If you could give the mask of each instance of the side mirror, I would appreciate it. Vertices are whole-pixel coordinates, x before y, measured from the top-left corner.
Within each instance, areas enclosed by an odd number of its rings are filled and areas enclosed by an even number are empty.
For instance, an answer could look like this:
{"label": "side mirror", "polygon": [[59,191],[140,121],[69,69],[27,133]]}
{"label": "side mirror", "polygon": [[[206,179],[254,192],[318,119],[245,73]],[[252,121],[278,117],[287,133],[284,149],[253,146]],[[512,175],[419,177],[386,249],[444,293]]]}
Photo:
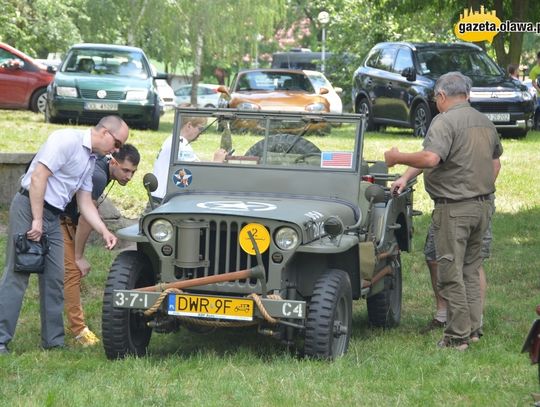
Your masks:
{"label": "side mirror", "polygon": [[167,73],[159,72],[154,76],[154,79],[162,79],[166,80],[168,79],[168,75]]}
{"label": "side mirror", "polygon": [[322,86],[319,90],[319,94],[322,95],[328,94],[329,92],[329,90],[327,88],[323,87]]}
{"label": "side mirror", "polygon": [[340,87],[334,87],[334,91],[339,94],[341,94],[343,91],[344,90]]}
{"label": "side mirror", "polygon": [[407,80],[412,82],[416,80],[416,69],[415,71],[414,67],[409,67],[407,68],[406,68],[402,71],[401,75],[407,79]]}
{"label": "side mirror", "polygon": [[147,192],[148,197],[152,210],[156,207],[152,198],[151,192],[153,192],[157,189],[158,185],[158,181],[156,177],[153,173],[146,173],[143,178],[143,185]]}
{"label": "side mirror", "polygon": [[373,185],[368,186],[365,192],[365,196],[368,201],[375,203],[380,203],[385,202],[385,191],[383,187],[379,185],[375,184],[371,184]]}
{"label": "side mirror", "polygon": [[47,69],[46,69],[48,73],[56,74],[55,73],[57,72],[57,68],[55,66],[47,65]]}
{"label": "side mirror", "polygon": [[158,181],[156,177],[153,173],[148,173],[144,175],[143,180],[143,184],[145,188],[148,192],[153,192],[157,189],[158,185]]}

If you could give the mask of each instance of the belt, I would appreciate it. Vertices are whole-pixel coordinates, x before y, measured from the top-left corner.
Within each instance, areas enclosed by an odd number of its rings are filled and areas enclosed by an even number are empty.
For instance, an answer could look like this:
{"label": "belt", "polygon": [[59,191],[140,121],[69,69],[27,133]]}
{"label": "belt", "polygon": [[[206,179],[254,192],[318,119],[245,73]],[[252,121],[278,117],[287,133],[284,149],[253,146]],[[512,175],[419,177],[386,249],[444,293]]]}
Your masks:
{"label": "belt", "polygon": [[466,202],[477,201],[485,201],[490,199],[491,194],[488,194],[484,195],[480,195],[475,197],[460,199],[462,200],[455,200],[447,198],[433,198],[434,203],[437,204],[449,204]]}
{"label": "belt", "polygon": [[[48,210],[53,213],[53,214],[58,216],[59,215],[64,211],[51,205],[48,202],[44,201],[44,208]],[[22,187],[19,189],[19,193],[29,198],[29,191],[26,189]]]}

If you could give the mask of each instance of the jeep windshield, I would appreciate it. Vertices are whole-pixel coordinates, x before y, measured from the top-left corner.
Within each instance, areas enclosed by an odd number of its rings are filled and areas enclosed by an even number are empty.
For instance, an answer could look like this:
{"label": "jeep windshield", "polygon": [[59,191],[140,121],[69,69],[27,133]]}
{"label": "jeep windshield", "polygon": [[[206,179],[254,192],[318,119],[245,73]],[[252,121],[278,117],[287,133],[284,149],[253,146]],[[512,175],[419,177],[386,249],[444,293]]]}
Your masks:
{"label": "jeep windshield", "polygon": [[211,109],[177,109],[176,133],[172,159],[175,164],[199,164],[231,167],[232,166],[267,168],[277,167],[281,169],[293,170],[333,172],[354,172],[358,169],[361,146],[359,134],[361,126],[360,115],[309,115],[305,114],[237,111],[231,109],[229,113],[221,114]]}
{"label": "jeep windshield", "polygon": [[452,71],[458,71],[470,77],[501,77],[503,74],[497,65],[483,52],[475,50],[451,48],[445,49],[437,48],[435,49],[422,49],[418,51],[418,60],[422,74],[437,77],[445,73]]}

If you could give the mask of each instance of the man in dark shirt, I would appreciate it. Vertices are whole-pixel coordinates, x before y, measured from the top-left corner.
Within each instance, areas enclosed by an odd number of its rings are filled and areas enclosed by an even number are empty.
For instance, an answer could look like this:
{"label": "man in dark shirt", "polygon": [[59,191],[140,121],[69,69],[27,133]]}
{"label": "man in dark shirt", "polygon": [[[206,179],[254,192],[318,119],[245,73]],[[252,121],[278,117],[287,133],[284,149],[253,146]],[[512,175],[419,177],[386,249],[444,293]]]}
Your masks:
{"label": "man in dark shirt", "polygon": [[[402,153],[395,147],[385,153],[385,160],[388,166],[403,164],[410,166],[402,177],[403,182],[423,170],[426,190],[435,203],[432,219],[434,229],[438,268],[438,284],[440,295],[448,304],[448,318],[443,339],[437,343],[439,347],[453,347],[460,350],[467,350],[469,337],[481,328],[482,306],[480,296],[479,268],[481,264],[481,252],[482,240],[488,225],[492,211],[492,201],[488,198],[495,190],[495,164],[502,153],[502,147],[495,127],[487,117],[470,106],[468,100],[472,80],[458,72],[451,72],[440,76],[435,87],[435,96],[438,109],[441,113],[433,119],[423,144],[423,151],[412,153]],[[394,184],[395,192],[400,192],[403,184]]]}
{"label": "man in dark shirt", "polygon": [[[86,326],[81,300],[81,280],[90,270],[90,266],[84,255],[84,249],[91,230],[90,226],[84,217],[79,217],[77,203],[74,198],[66,208],[65,212],[61,217],[61,227],[64,239],[64,301],[69,330],[75,338],[75,342],[83,346],[90,346],[99,343],[99,338]],[[123,186],[130,181],[137,169],[140,159],[139,153],[133,145],[127,143],[110,157],[106,156],[97,159],[92,177],[92,199],[97,206],[100,206],[97,202],[108,184],[112,181],[113,183],[107,192],[108,193],[116,181]]]}

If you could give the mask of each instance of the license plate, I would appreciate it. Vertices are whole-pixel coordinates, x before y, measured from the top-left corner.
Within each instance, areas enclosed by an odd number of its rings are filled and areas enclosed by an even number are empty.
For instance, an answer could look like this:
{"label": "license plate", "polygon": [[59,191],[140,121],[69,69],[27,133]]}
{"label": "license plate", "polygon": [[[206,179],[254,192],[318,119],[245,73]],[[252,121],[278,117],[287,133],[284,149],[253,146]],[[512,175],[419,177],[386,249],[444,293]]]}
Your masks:
{"label": "license plate", "polygon": [[509,122],[510,120],[510,114],[508,113],[486,113],[485,115],[493,122]]}
{"label": "license plate", "polygon": [[249,321],[253,320],[253,314],[254,308],[253,301],[249,299],[225,297],[205,296],[185,294],[173,294],[169,295],[168,310],[169,315],[189,316],[200,318],[215,318],[235,320],[244,320]]}
{"label": "license plate", "polygon": [[84,106],[85,110],[104,111],[117,111],[118,109],[118,104],[116,103],[109,103],[89,102],[85,102]]}

